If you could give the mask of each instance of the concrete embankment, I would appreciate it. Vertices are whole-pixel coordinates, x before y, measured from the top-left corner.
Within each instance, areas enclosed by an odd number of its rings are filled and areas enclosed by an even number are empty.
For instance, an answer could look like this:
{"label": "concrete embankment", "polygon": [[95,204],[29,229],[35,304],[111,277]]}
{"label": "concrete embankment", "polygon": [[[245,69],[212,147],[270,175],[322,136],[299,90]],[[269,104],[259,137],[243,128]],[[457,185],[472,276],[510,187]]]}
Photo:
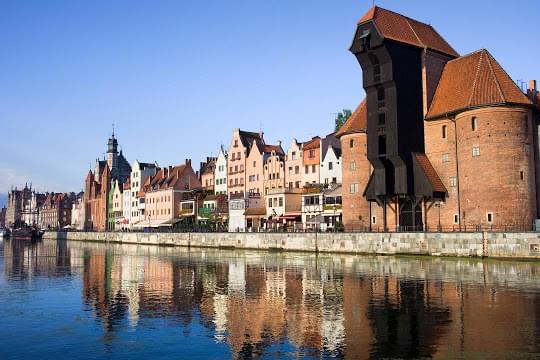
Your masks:
{"label": "concrete embankment", "polygon": [[126,233],[70,232],[66,233],[46,232],[44,237],[50,239],[65,239],[73,241],[92,241],[108,243],[140,244],[145,245],[196,247],[246,249],[339,253],[396,255],[400,254],[441,256],[510,258],[519,258],[540,259],[540,233],[373,233],[213,233]]}

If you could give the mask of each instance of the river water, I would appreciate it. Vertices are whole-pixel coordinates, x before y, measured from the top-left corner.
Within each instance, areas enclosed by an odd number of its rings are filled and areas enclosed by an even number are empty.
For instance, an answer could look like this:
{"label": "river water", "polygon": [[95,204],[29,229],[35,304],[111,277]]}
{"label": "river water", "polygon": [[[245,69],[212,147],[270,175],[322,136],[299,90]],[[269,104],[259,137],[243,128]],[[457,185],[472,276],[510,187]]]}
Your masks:
{"label": "river water", "polygon": [[540,359],[540,263],[461,259],[361,256],[194,249],[56,241],[46,240],[37,244],[0,240],[0,359],[161,359],[336,358],[360,359],[375,358],[423,358]]}

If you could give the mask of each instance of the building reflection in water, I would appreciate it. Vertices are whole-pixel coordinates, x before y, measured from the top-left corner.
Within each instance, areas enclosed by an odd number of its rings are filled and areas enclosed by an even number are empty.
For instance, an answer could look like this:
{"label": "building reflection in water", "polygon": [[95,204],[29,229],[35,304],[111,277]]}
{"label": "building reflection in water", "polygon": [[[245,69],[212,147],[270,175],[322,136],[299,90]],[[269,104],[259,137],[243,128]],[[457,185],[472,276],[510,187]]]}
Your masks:
{"label": "building reflection in water", "polygon": [[[399,357],[406,358],[437,357],[450,358],[466,354],[494,353],[503,355],[524,350],[540,352],[540,265],[535,263],[501,262],[484,262],[472,260],[408,259],[368,257],[265,254],[259,253],[177,249],[123,245],[119,246],[45,241],[39,244],[4,241],[2,248],[4,260],[4,275],[6,279],[24,279],[39,276],[80,276],[82,280],[82,297],[84,305],[101,325],[106,336],[126,328],[138,329],[143,319],[166,319],[171,326],[183,327],[188,334],[192,324],[202,325],[216,342],[227,344],[234,358],[249,358],[275,351],[286,351],[289,356],[341,357],[350,359]],[[517,321],[520,326],[518,331],[513,330]]]}

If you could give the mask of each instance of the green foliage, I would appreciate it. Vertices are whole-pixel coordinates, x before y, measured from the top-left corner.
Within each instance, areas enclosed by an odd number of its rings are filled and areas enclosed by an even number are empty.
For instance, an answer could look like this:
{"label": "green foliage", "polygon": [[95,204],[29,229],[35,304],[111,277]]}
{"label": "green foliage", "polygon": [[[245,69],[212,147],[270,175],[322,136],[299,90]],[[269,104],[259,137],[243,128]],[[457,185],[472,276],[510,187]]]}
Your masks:
{"label": "green foliage", "polygon": [[351,110],[345,109],[343,109],[341,113],[340,111],[337,115],[336,113],[335,124],[335,131],[337,132],[345,123],[351,116],[352,114]]}

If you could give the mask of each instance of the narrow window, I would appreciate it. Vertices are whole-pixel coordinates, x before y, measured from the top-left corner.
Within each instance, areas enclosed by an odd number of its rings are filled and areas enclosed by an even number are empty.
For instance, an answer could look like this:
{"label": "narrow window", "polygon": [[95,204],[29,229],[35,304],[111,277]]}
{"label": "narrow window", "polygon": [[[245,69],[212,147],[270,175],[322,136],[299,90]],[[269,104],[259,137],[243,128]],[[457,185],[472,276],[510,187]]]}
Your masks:
{"label": "narrow window", "polygon": [[333,170],[333,163],[331,162],[328,163],[328,168],[329,170]]}
{"label": "narrow window", "polygon": [[449,180],[450,187],[457,187],[457,177],[450,177]]}
{"label": "narrow window", "polygon": [[375,62],[376,61],[373,66],[373,70],[374,82],[378,83],[381,79],[381,68],[380,64],[376,58]]}
{"label": "narrow window", "polygon": [[492,224],[493,222],[493,214],[492,212],[488,212],[486,215],[486,219],[488,224]]}
{"label": "narrow window", "polygon": [[386,119],[385,113],[383,112],[382,112],[378,114],[378,122],[379,126],[381,126],[385,125]]}
{"label": "narrow window", "polygon": [[457,225],[455,224],[459,224],[459,216],[458,214],[454,214],[453,223],[453,224]]}
{"label": "narrow window", "polygon": [[378,107],[379,109],[385,106],[385,90],[383,86],[377,88],[377,95]]}
{"label": "narrow window", "polygon": [[316,165],[312,165],[312,173],[315,173],[316,171]]}
{"label": "narrow window", "polygon": [[351,139],[350,142],[350,148],[353,148],[354,146],[354,139]]}
{"label": "narrow window", "polygon": [[353,159],[350,163],[350,169],[351,171],[355,171],[356,169],[356,161],[354,160]]}
{"label": "narrow window", "polygon": [[476,117],[472,117],[471,121],[471,125],[472,131],[477,131],[477,119]]}
{"label": "narrow window", "polygon": [[480,147],[473,147],[472,150],[472,155],[473,157],[477,157],[480,156]]}
{"label": "narrow window", "polygon": [[305,166],[305,174],[308,174],[309,172],[309,166]]}
{"label": "narrow window", "polygon": [[524,171],[520,171],[520,178],[523,182],[524,178]]}
{"label": "narrow window", "polygon": [[443,125],[442,128],[442,138],[445,139],[447,138],[447,125]]}
{"label": "narrow window", "polygon": [[372,216],[371,220],[371,224],[374,225],[378,224],[377,223],[377,219],[376,216]]}
{"label": "narrow window", "polygon": [[379,135],[378,140],[378,145],[379,155],[381,155],[381,156],[386,154],[386,136],[384,135]]}

